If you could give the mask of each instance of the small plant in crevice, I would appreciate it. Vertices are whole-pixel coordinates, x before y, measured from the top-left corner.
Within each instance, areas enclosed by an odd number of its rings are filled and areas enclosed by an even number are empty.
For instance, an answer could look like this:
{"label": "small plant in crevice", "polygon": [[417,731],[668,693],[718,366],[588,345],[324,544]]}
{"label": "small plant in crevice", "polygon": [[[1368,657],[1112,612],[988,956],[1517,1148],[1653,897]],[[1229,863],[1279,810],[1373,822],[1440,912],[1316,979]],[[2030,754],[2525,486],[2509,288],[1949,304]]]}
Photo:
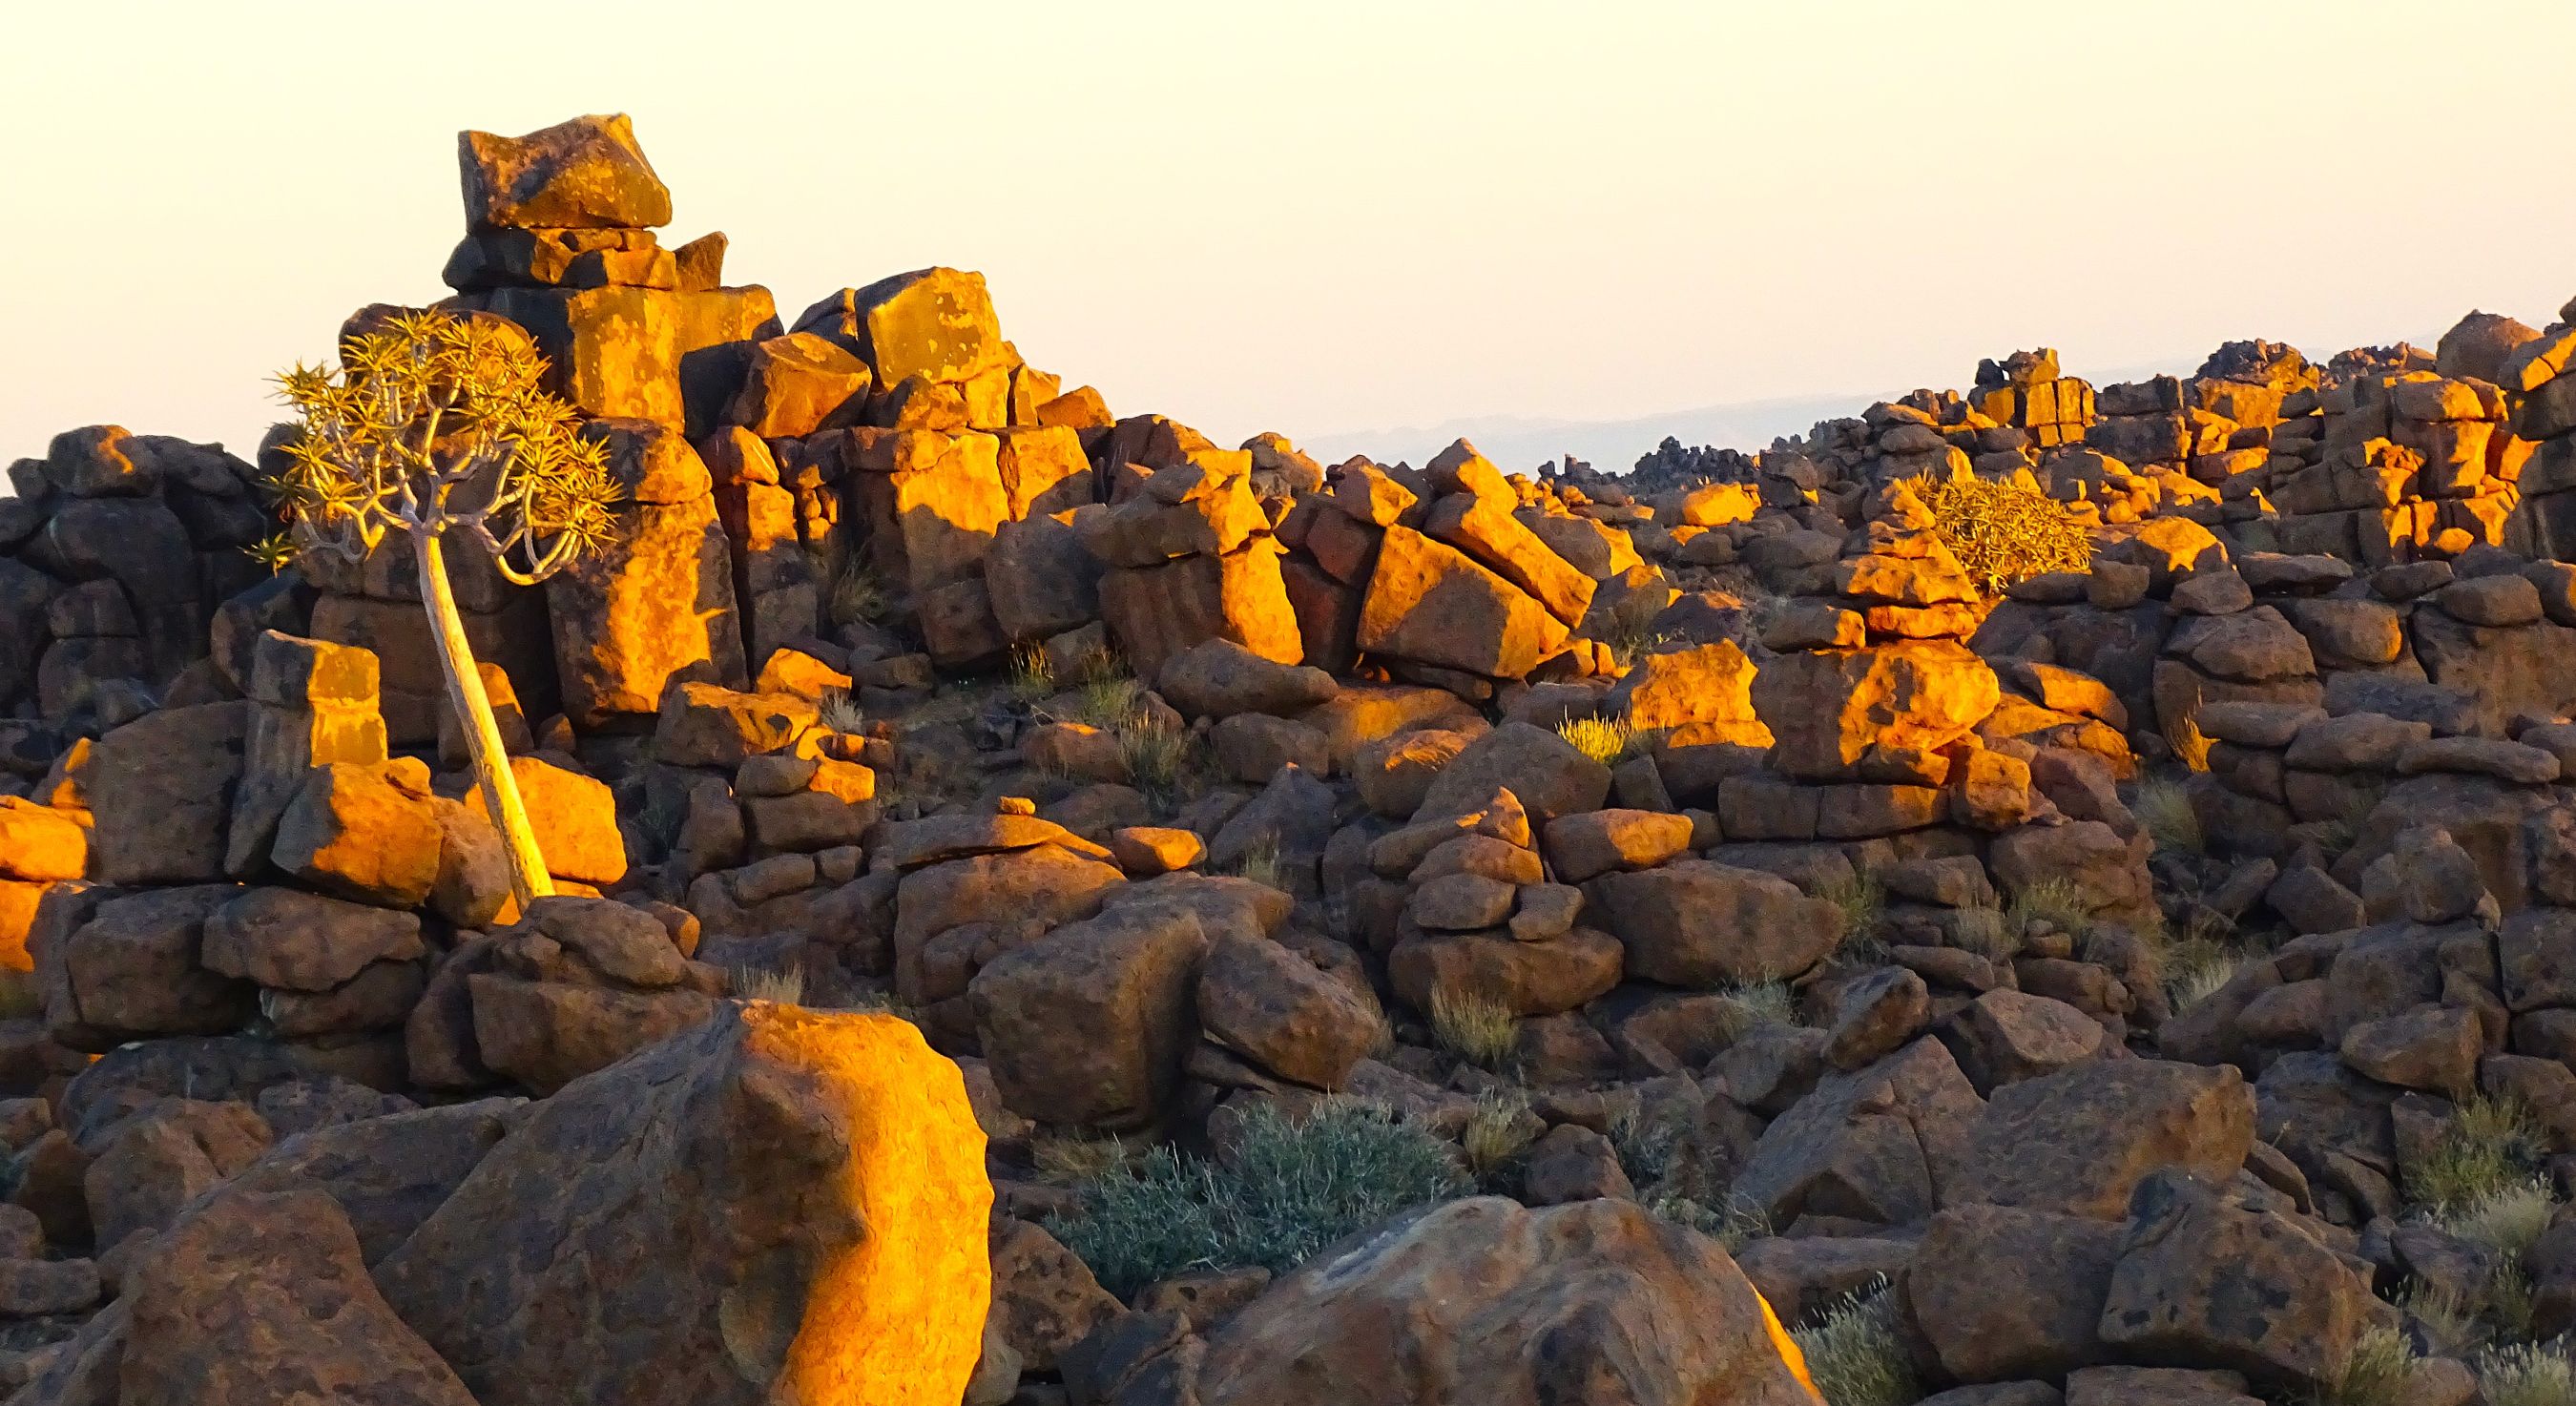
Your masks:
{"label": "small plant in crevice", "polygon": [[892,612],[892,603],[881,579],[874,569],[854,556],[844,560],[832,581],[827,602],[827,613],[835,626],[882,623]]}
{"label": "small plant in crevice", "polygon": [[1865,961],[1883,953],[1883,944],[1877,943],[1877,936],[1886,916],[1886,893],[1882,883],[1874,874],[1856,872],[1847,877],[1837,877],[1820,885],[1813,896],[1833,904],[1838,914],[1837,948],[1850,949],[1851,956]]}
{"label": "small plant in crevice", "polygon": [[2014,890],[2006,910],[2007,922],[2019,933],[2027,935],[2034,921],[2040,921],[2081,941],[2090,933],[2094,922],[2091,901],[2081,885],[2069,878],[2049,875]]}
{"label": "small plant in crevice", "polygon": [[2207,838],[2188,788],[2178,781],[2155,779],[2141,782],[2130,805],[2131,813],[2159,848],[2189,854],[2202,854],[2207,852]]}
{"label": "small plant in crevice", "polygon": [[1112,729],[1132,784],[1158,803],[1168,805],[1188,791],[1196,773],[1198,739],[1186,730],[1138,712]]}
{"label": "small plant in crevice", "polygon": [[818,706],[818,718],[824,727],[835,733],[854,734],[863,732],[868,724],[864,712],[853,695],[845,690],[830,687],[822,693]]}
{"label": "small plant in crevice", "polygon": [[805,972],[801,966],[791,966],[782,970],[747,967],[731,968],[728,973],[731,990],[737,999],[767,1001],[782,1005],[799,1005],[803,1001],[806,982]]}
{"label": "small plant in crevice", "polygon": [[2548,1344],[2519,1344],[2482,1353],[2473,1364],[2486,1406],[2576,1406],[2576,1364],[2571,1364],[2565,1344],[2555,1342]]}
{"label": "small plant in crevice", "polygon": [[1719,1033],[1731,1042],[1759,1029],[1776,1026],[1793,1026],[1799,1023],[1795,993],[1786,981],[1773,980],[1732,987],[1720,992]]}
{"label": "small plant in crevice", "polygon": [[2169,1005],[2178,1014],[2214,994],[2252,962],[2265,960],[2262,954],[2233,945],[2195,936],[2175,944],[2164,956],[2163,982]]}
{"label": "small plant in crevice", "polygon": [[1254,839],[1228,868],[1233,875],[1276,889],[1286,890],[1279,839],[1276,834],[1264,833]]}
{"label": "small plant in crevice", "polygon": [[1954,910],[1950,920],[1950,934],[1953,945],[1994,962],[2008,962],[2022,950],[2024,935],[2023,925],[2013,920],[2004,910],[1989,906],[1979,906]]}
{"label": "small plant in crevice", "polygon": [[1805,1357],[1810,1378],[1828,1406],[1912,1406],[1923,1394],[1898,1328],[1896,1303],[1891,1286],[1883,1278],[1822,1311],[1810,1326],[1793,1329],[1791,1335]]}
{"label": "small plant in crevice", "polygon": [[2419,1358],[2402,1331],[2376,1325],[2361,1333],[2340,1375],[2316,1397],[2318,1406],[2409,1406],[2414,1399],[2414,1376]]}
{"label": "small plant in crevice", "polygon": [[1615,766],[1633,757],[1641,749],[1641,739],[1625,720],[1596,717],[1567,719],[1556,727],[1557,734],[1586,757],[1604,766]]}
{"label": "small plant in crevice", "polygon": [[1515,1092],[1490,1091],[1480,1096],[1460,1135],[1461,1153],[1468,1172],[1482,1190],[1499,1191],[1508,1180],[1513,1165],[1532,1140],[1527,1130],[1529,1106],[1526,1096]]}
{"label": "small plant in crevice", "polygon": [[1519,1019],[1508,1005],[1476,993],[1440,987],[1432,991],[1429,1014],[1435,1042],[1452,1055],[1487,1070],[1508,1075],[1516,1071]]}
{"label": "small plant in crevice", "polygon": [[1138,1151],[1115,1135],[1103,1138],[1087,1138],[1068,1135],[1042,1134],[1032,1139],[1029,1148],[1033,1167],[1042,1183],[1063,1186],[1076,1186],[1129,1170]]}
{"label": "small plant in crevice", "polygon": [[1006,676],[1006,688],[1011,697],[1025,704],[1031,704],[1058,693],[1060,684],[1052,663],[1042,646],[1025,643],[1013,648]]}

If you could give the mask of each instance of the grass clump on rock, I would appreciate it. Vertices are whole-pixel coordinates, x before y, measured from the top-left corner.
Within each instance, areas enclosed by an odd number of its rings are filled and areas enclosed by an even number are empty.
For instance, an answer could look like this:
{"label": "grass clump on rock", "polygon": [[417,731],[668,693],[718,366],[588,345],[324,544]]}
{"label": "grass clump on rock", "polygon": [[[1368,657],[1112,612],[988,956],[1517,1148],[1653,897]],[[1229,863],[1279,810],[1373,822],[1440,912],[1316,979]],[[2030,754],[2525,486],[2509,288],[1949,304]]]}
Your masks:
{"label": "grass clump on rock", "polygon": [[2576,1364],[2572,1366],[2564,1348],[2557,1345],[2528,1344],[2503,1348],[2482,1356],[2476,1366],[2486,1406],[2576,1406]]}
{"label": "grass clump on rock", "polygon": [[1935,520],[1934,532],[1981,589],[1991,596],[2025,579],[2054,572],[2087,570],[2092,562],[2089,527],[2066,506],[2031,487],[1970,477],[1936,478],[1925,476],[1907,484]]}
{"label": "grass clump on rock", "polygon": [[1230,1155],[1212,1162],[1159,1146],[1146,1153],[1131,1171],[1113,1171],[1084,1184],[1081,1211],[1053,1219],[1049,1228],[1121,1299],[1155,1282],[1189,1270],[1259,1266],[1283,1275],[1328,1245],[1413,1208],[1454,1199],[1471,1191],[1447,1145],[1372,1103],[1333,1099],[1298,1118],[1266,1104],[1244,1114]]}
{"label": "grass clump on rock", "polygon": [[2467,1218],[2480,1207],[2493,1205],[2533,1184],[2540,1165],[2542,1138],[2528,1110],[2512,1098],[2480,1096],[2461,1103],[2451,1124],[2430,1150],[2401,1169],[2401,1181],[2408,1200],[2446,1220]]}

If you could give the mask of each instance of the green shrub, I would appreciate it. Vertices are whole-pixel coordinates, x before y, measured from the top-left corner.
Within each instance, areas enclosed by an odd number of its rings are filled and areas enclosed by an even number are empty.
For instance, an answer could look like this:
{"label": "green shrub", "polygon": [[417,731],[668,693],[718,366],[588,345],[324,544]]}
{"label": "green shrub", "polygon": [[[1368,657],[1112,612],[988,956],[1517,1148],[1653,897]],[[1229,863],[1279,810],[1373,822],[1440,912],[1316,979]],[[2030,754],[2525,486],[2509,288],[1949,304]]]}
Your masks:
{"label": "green shrub", "polygon": [[1467,1195],[1470,1188],[1446,1145],[1376,1105],[1335,1099],[1297,1120],[1266,1104],[1245,1113],[1231,1157],[1213,1163],[1160,1146],[1146,1153],[1132,1172],[1114,1171],[1084,1184],[1080,1211],[1050,1220],[1050,1229],[1089,1266],[1104,1286],[1123,1299],[1155,1281],[1192,1269],[1260,1266],[1283,1275],[1326,1246],[1410,1209]]}
{"label": "green shrub", "polygon": [[1923,1394],[1898,1331],[1894,1296],[1884,1279],[1825,1310],[1813,1325],[1791,1333],[1804,1355],[1810,1378],[1828,1406],[1912,1406]]}
{"label": "green shrub", "polygon": [[1615,766],[1633,756],[1638,749],[1639,741],[1632,728],[1623,720],[1591,717],[1567,720],[1557,725],[1556,732],[1583,755],[1605,766]]}
{"label": "green shrub", "polygon": [[1940,478],[1925,476],[1906,481],[1935,520],[1934,531],[1980,588],[1991,596],[2020,581],[2050,572],[2086,570],[2091,564],[2091,540],[2087,524],[2069,508],[2035,489],[1972,477]]}
{"label": "green shrub", "polygon": [[1169,802],[1185,789],[1194,769],[1196,739],[1185,730],[1137,712],[1113,728],[1121,756],[1127,767],[1132,784],[1160,802]]}

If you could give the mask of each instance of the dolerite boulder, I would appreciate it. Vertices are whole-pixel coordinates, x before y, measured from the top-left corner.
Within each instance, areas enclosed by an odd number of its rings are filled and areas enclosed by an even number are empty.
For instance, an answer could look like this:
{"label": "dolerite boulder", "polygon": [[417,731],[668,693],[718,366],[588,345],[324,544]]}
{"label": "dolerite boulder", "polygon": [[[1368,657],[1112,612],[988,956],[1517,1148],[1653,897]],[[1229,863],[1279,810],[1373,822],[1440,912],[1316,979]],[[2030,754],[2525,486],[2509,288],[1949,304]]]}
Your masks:
{"label": "dolerite boulder", "polygon": [[119,1302],[90,1322],[68,1350],[16,1399],[49,1402],[115,1402],[122,1406],[186,1406],[190,1403],[259,1402],[314,1406],[330,1402],[365,1402],[383,1406],[475,1406],[456,1374],[397,1317],[369,1279],[347,1221],[330,1198],[310,1190],[263,1196],[225,1191],[193,1212],[128,1268]]}
{"label": "dolerite boulder", "polygon": [[[1630,1200],[1596,1199],[1533,1211],[1499,1198],[1473,1198],[1415,1214],[1328,1250],[1274,1286],[1213,1334],[1196,1365],[1196,1400],[1235,1406],[1413,1406],[1440,1401],[1502,1406],[1811,1406],[1816,1399],[1782,1355],[1781,1335],[1761,1298],[1715,1242],[1654,1218]],[[1187,1344],[1173,1358],[1196,1355]]]}
{"label": "dolerite boulder", "polygon": [[475,130],[459,133],[459,150],[466,214],[473,229],[641,228],[663,225],[671,219],[670,195],[637,145],[628,116],[584,116],[513,139]]}
{"label": "dolerite boulder", "polygon": [[554,1406],[571,1400],[681,1406],[830,1401],[955,1406],[977,1361],[990,1295],[984,1143],[956,1066],[932,1054],[912,1027],[888,1016],[822,1014],[756,1002],[569,1086],[539,1106],[376,1273],[388,1301],[455,1368],[482,1406]]}

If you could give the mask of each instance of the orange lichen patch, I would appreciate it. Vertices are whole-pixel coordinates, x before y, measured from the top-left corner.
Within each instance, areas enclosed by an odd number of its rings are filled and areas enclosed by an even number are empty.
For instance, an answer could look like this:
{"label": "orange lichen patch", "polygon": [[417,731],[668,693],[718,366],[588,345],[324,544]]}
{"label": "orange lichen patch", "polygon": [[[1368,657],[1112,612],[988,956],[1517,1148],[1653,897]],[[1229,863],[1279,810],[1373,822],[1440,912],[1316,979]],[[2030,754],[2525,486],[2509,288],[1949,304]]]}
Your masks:
{"label": "orange lichen patch", "polygon": [[987,1228],[993,1194],[984,1167],[985,1143],[955,1064],[931,1051],[914,1025],[881,1014],[828,1014],[756,1001],[743,1012],[749,1052],[811,1074],[846,1119],[849,1156],[840,1176],[866,1230],[861,1239],[815,1274],[802,1322],[772,1398],[813,1406],[954,1406],[978,1363],[991,1291]]}
{"label": "orange lichen patch", "polygon": [[1756,1290],[1755,1297],[1760,1305],[1767,1334],[1783,1362],[1801,1385],[1820,1403],[1824,1400],[1808,1373],[1802,1349],[1785,1329],[1764,1297]]}

